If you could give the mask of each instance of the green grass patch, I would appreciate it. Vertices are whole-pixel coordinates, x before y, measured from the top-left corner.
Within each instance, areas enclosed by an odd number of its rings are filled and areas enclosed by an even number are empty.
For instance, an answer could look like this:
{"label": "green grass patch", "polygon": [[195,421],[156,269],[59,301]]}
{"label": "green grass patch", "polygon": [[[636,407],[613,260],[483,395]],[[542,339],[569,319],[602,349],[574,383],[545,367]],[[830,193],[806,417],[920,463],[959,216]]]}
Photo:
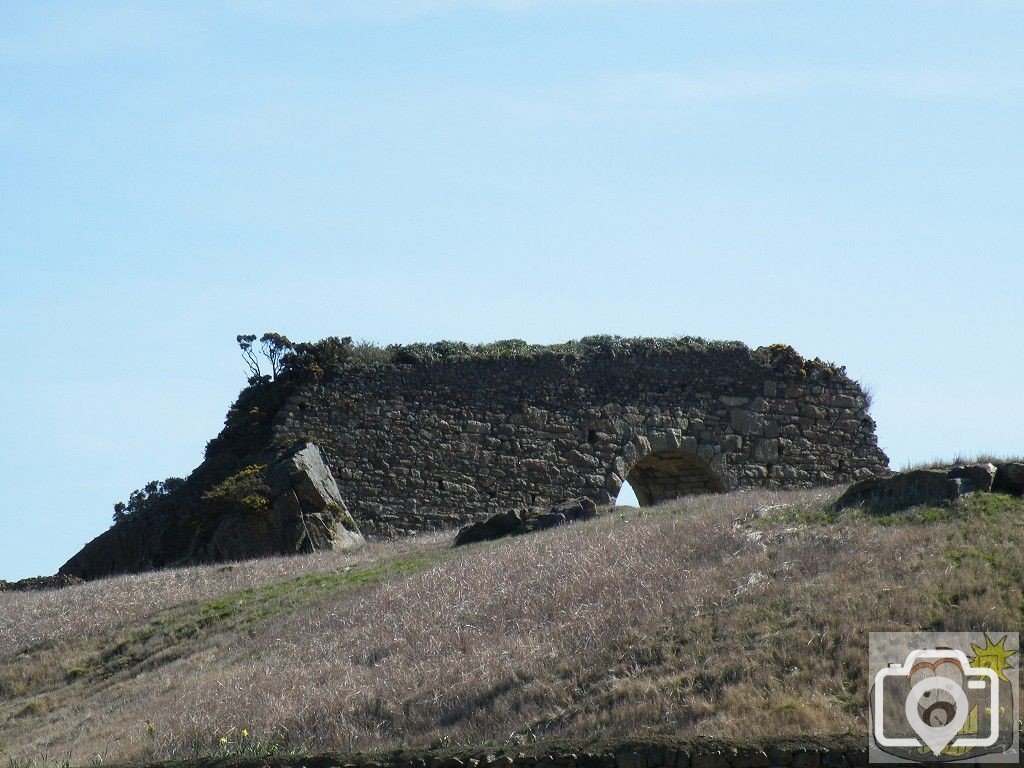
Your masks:
{"label": "green grass patch", "polygon": [[94,672],[103,676],[132,667],[157,665],[178,658],[195,640],[221,633],[247,632],[277,616],[289,613],[316,602],[340,591],[407,575],[420,571],[439,561],[443,554],[428,556],[410,556],[337,572],[314,573],[241,590],[204,602],[171,608],[160,613],[145,626],[126,636],[120,637],[100,652]]}
{"label": "green grass patch", "polygon": [[943,550],[942,556],[955,566],[961,566],[965,560],[972,558],[986,563],[990,566],[996,567],[998,558],[995,553],[983,551],[974,547],[957,547]]}
{"label": "green grass patch", "polygon": [[857,507],[851,507],[841,512],[839,517],[846,519],[863,519],[885,526],[916,524],[928,524],[952,522],[972,522],[976,524],[986,522],[1004,523],[1008,521],[1019,524],[1024,520],[1024,497],[1001,493],[974,492],[943,505],[921,505],[898,511],[882,514],[867,512]]}

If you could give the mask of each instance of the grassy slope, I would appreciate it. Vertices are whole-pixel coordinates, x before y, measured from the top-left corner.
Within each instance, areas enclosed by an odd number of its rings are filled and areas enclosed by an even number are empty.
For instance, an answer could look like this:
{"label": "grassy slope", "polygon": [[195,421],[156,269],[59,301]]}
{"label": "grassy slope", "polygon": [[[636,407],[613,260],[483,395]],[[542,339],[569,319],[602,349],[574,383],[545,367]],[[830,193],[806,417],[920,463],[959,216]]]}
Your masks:
{"label": "grassy slope", "polygon": [[850,512],[835,520],[826,511],[835,492],[794,493],[748,493],[680,500],[647,512],[616,513],[589,524],[452,551],[446,535],[374,545],[354,556],[326,554],[117,578],[56,592],[0,594],[0,745],[14,761],[47,759],[86,763],[95,754],[109,762],[269,749],[360,749],[409,744],[527,741],[539,738],[671,734],[733,737],[861,731],[865,721],[867,631],[923,628],[1012,630],[1024,624],[1024,500],[980,495],[950,509],[919,509],[881,521]]}

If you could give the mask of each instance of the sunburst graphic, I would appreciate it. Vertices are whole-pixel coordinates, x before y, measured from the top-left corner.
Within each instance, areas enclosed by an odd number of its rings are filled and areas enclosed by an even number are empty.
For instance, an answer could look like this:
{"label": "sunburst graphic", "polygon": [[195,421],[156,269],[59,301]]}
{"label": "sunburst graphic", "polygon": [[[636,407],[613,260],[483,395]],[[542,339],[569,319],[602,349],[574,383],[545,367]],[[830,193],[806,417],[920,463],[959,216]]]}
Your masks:
{"label": "sunburst graphic", "polygon": [[971,650],[975,654],[971,661],[971,666],[977,668],[986,668],[995,672],[1002,681],[1009,681],[1004,671],[1014,668],[1014,664],[1009,663],[1010,658],[1018,654],[1019,650],[1010,650],[1005,647],[1007,636],[1002,637],[998,642],[993,643],[986,632],[985,639],[985,645],[981,646],[971,643]]}

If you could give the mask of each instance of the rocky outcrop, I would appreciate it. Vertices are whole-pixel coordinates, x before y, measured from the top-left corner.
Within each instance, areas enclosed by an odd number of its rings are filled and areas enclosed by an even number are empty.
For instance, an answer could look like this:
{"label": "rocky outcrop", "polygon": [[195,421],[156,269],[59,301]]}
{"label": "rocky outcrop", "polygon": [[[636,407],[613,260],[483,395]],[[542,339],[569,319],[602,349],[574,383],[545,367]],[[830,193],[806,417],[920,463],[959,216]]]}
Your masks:
{"label": "rocky outcrop", "polygon": [[941,505],[973,492],[1009,491],[1018,493],[1024,489],[1024,472],[1018,474],[1016,467],[1024,469],[1024,465],[1014,464],[996,465],[988,462],[944,468],[917,469],[881,477],[868,478],[852,484],[835,503],[836,511],[855,506],[862,506],[872,513],[885,514],[899,511],[920,505]]}
{"label": "rocky outcrop", "polygon": [[207,547],[205,560],[234,560],[273,555],[308,553],[319,550],[354,549],[365,543],[317,446],[309,442],[296,445],[265,471],[267,504],[254,513],[241,504],[222,518]]}
{"label": "rocky outcrop", "polygon": [[83,583],[82,579],[72,576],[57,575],[53,576],[32,577],[13,582],[0,580],[0,591],[38,591],[59,589]]}
{"label": "rocky outcrop", "polygon": [[122,521],[84,547],[60,569],[60,575],[91,579],[113,574],[184,565],[313,552],[320,550],[354,549],[365,543],[316,444],[301,441],[277,456],[268,464],[251,464],[203,491],[188,486],[175,497]]}
{"label": "rocky outcrop", "polygon": [[456,546],[514,536],[552,528],[564,524],[591,519],[598,516],[597,509],[593,501],[585,497],[575,499],[552,506],[549,511],[544,512],[537,510],[509,510],[497,513],[486,519],[463,527],[458,532],[454,544]]}
{"label": "rocky outcrop", "polygon": [[1024,462],[1007,462],[999,464],[993,484],[993,490],[997,492],[1008,493],[1019,495],[1024,495]]}

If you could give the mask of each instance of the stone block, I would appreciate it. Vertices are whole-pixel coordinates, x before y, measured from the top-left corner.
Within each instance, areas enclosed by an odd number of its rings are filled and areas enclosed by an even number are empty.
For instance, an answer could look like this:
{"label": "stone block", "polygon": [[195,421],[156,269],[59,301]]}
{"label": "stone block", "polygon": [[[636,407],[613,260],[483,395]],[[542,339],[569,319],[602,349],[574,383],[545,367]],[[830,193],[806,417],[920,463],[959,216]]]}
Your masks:
{"label": "stone block", "polygon": [[792,754],[792,763],[793,768],[821,768],[821,756],[817,750],[795,750]]}
{"label": "stone block", "polygon": [[754,460],[763,463],[776,462],[779,458],[779,441],[775,439],[760,438],[754,440]]}
{"label": "stone block", "polygon": [[962,488],[964,492],[976,491],[987,492],[991,491],[997,474],[997,468],[992,463],[986,463],[954,467],[949,473],[950,478],[963,480]]}
{"label": "stone block", "polygon": [[731,762],[725,754],[721,752],[716,751],[714,752],[697,752],[691,756],[691,768],[732,768]]}
{"label": "stone block", "polygon": [[774,747],[769,747],[767,751],[770,765],[779,767],[790,766],[793,764],[793,755],[792,751],[787,749]]}
{"label": "stone block", "polygon": [[748,410],[738,409],[734,409],[730,414],[731,425],[735,432],[741,435],[760,435],[763,430],[763,419],[760,414]]}
{"label": "stone block", "polygon": [[736,757],[732,760],[732,768],[768,768],[771,764],[768,754],[762,750],[740,750]]}
{"label": "stone block", "polygon": [[655,451],[672,450],[678,448],[682,440],[682,432],[677,429],[669,429],[656,432],[651,435],[649,443],[651,451]]}
{"label": "stone block", "polygon": [[721,438],[720,442],[723,451],[732,452],[737,452],[741,450],[743,446],[743,438],[739,435],[726,435]]}
{"label": "stone block", "polygon": [[693,454],[697,454],[698,440],[695,436],[685,436],[680,438],[680,443],[678,447],[678,450],[684,453]]}
{"label": "stone block", "polygon": [[725,396],[721,396],[718,401],[727,407],[734,408],[748,404],[750,401],[750,397]]}
{"label": "stone block", "polygon": [[821,407],[807,403],[800,403],[798,406],[798,410],[801,416],[816,420],[820,420],[827,417],[827,410]]}
{"label": "stone block", "polygon": [[616,768],[647,768],[647,765],[645,756],[635,751],[625,751],[616,754]]}
{"label": "stone block", "polygon": [[993,484],[993,490],[1004,493],[1010,493],[1018,495],[1024,495],[1024,463],[1010,462],[1012,463],[1001,463],[997,468],[997,472]]}

